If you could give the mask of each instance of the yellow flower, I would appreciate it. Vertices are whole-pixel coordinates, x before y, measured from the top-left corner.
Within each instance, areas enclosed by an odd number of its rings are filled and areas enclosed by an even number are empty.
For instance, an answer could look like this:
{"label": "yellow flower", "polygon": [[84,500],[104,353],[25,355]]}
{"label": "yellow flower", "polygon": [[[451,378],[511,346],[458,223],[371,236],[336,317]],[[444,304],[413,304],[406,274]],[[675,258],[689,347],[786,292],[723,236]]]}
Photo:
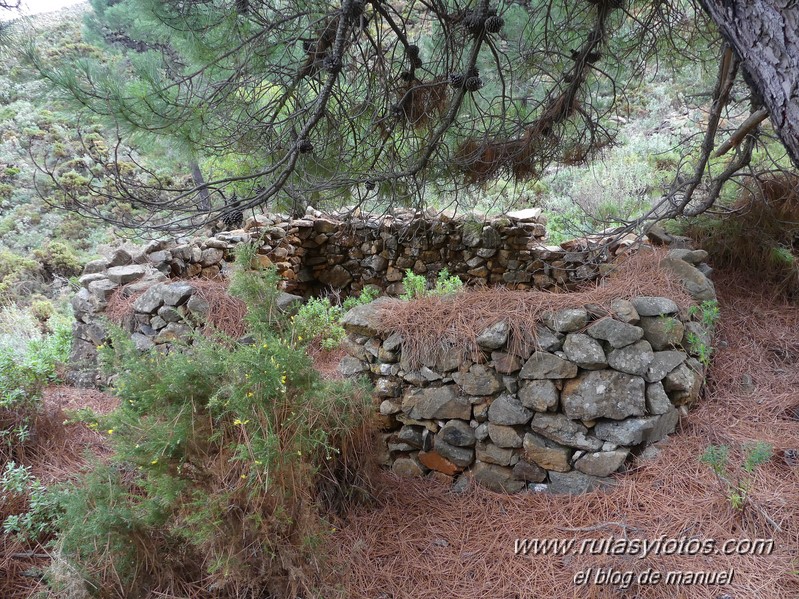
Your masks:
{"label": "yellow flower", "polygon": [[239,477],[242,479],[246,479],[247,477],[247,475],[245,474],[243,474]]}
{"label": "yellow flower", "polygon": [[253,397],[254,394],[252,392],[248,392],[247,395],[247,397]]}
{"label": "yellow flower", "polygon": [[235,425],[246,425],[249,421],[250,420],[245,420],[243,421],[239,419],[235,419],[233,423]]}
{"label": "yellow flower", "polygon": [[156,465],[158,463],[158,459],[157,458],[151,461],[151,465]]}
{"label": "yellow flower", "polygon": [[300,456],[302,455],[302,452],[299,450],[297,450],[297,455]]}
{"label": "yellow flower", "polygon": [[263,344],[263,348],[265,349],[268,348],[268,344]]}
{"label": "yellow flower", "polygon": [[112,435],[114,431],[113,427],[112,429],[108,429],[107,432],[110,435]]}
{"label": "yellow flower", "polygon": [[286,376],[285,373],[282,377],[281,375],[281,384],[285,385],[286,381]]}
{"label": "yellow flower", "polygon": [[302,341],[303,339],[303,337],[302,336],[298,336],[298,341]]}
{"label": "yellow flower", "polygon": [[258,460],[255,460],[254,464],[255,463],[257,465],[262,465],[262,461]]}

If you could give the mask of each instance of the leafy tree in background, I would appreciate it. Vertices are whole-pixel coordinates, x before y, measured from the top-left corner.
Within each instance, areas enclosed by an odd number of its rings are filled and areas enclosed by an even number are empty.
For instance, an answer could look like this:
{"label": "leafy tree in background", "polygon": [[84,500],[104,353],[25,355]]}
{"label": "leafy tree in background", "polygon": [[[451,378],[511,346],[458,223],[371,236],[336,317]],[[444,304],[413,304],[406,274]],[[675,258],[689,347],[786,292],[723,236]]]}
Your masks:
{"label": "leafy tree in background", "polygon": [[[778,8],[766,1],[666,0],[627,3],[620,0],[541,1],[345,0],[339,5],[303,0],[92,0],[95,11],[89,26],[99,35],[130,50],[109,63],[85,61],[42,70],[88,110],[112,120],[118,131],[117,143],[98,156],[83,186],[64,187],[58,162],[44,156],[39,162],[73,209],[109,218],[96,203],[125,203],[136,209],[116,219],[121,224],[144,228],[175,230],[205,225],[232,210],[279,204],[301,212],[306,203],[333,197],[339,204],[424,206],[430,196],[458,201],[458,191],[499,178],[520,182],[537,180],[552,162],[585,163],[614,141],[627,90],[654,68],[676,68],[689,61],[716,60],[720,63],[704,140],[689,147],[691,173],[682,162],[671,190],[653,210],[629,226],[660,217],[699,214],[714,204],[726,182],[746,171],[758,143],[765,145],[769,131],[759,125],[769,116],[790,158],[775,158],[775,162],[799,164],[793,87],[799,74],[799,28],[794,27],[799,7]],[[154,136],[190,163],[193,176],[179,182],[131,148]],[[748,94],[749,118],[736,118],[730,97],[735,84]],[[752,43],[754,27],[766,27],[763,47]],[[780,24],[786,28],[779,44],[776,35]]]}

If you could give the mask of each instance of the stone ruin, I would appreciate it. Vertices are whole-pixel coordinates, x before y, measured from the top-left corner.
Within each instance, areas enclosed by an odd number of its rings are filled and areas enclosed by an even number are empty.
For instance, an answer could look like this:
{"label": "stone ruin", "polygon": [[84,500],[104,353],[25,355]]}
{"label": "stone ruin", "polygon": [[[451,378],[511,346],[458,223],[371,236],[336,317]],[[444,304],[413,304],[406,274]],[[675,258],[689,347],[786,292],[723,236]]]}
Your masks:
{"label": "stone ruin", "polygon": [[[681,411],[698,398],[705,374],[695,343],[710,345],[710,332],[667,297],[620,297],[613,301],[610,314],[598,315],[583,306],[550,313],[536,327],[536,344],[520,352],[510,344],[507,323],[498,322],[478,333],[481,360],[449,353],[417,366],[402,357],[402,339],[396,334],[380,334],[374,320],[381,305],[403,292],[401,280],[406,269],[432,276],[445,267],[467,283],[500,284],[516,289],[572,289],[607,272],[619,243],[576,252],[575,243],[546,247],[544,221],[538,210],[527,210],[484,221],[415,215],[379,218],[367,216],[347,221],[316,213],[302,219],[262,215],[249,219],[244,229],[220,233],[210,238],[155,241],[142,248],[118,250],[107,257],[87,264],[73,303],[76,318],[70,378],[75,385],[90,386],[102,383],[97,374],[97,347],[107,340],[104,311],[112,294],[138,295],[123,325],[141,351],[165,347],[188,336],[207,317],[209,307],[192,285],[192,278],[225,277],[237,244],[254,242],[261,266],[274,266],[282,279],[281,308],[327,289],[346,296],[372,284],[388,295],[345,315],[350,355],[341,362],[340,371],[347,375],[368,375],[374,383],[375,411],[379,413],[385,464],[401,475],[430,475],[460,486],[472,480],[498,491],[544,490],[577,493],[612,484],[611,474],[623,468],[631,457],[675,430]],[[661,264],[679,277],[696,301],[716,298],[702,250],[672,249]]]}

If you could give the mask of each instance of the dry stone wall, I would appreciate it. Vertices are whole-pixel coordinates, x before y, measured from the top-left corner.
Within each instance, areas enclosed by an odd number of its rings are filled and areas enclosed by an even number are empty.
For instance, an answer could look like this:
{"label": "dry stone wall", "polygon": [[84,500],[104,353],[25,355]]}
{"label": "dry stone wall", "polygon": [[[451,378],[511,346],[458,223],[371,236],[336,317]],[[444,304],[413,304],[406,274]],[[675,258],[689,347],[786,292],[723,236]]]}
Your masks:
{"label": "dry stone wall", "polygon": [[[566,289],[597,276],[610,255],[609,251],[581,253],[543,245],[545,220],[538,209],[528,209],[489,219],[453,218],[441,214],[431,218],[415,212],[377,218],[369,215],[346,219],[313,211],[300,220],[278,215],[260,215],[250,218],[243,229],[221,232],[210,238],[178,239],[152,242],[143,247],[120,248],[104,258],[88,263],[80,280],[81,288],[72,301],[76,319],[70,380],[82,386],[97,384],[97,348],[106,338],[103,316],[111,295],[121,288],[127,297],[143,292],[125,324],[140,349],[166,344],[178,338],[185,338],[192,324],[202,320],[208,308],[190,286],[191,279],[224,276],[238,244],[249,242],[257,244],[257,261],[263,266],[274,266],[282,278],[285,292],[305,297],[330,290],[345,296],[372,284],[388,294],[401,294],[405,269],[433,277],[444,267],[467,283],[503,284],[515,288]],[[282,300],[289,303],[297,298],[286,296]]]}
{"label": "dry stone wall", "polygon": [[[349,311],[343,322],[349,334],[348,357],[343,359],[339,370],[346,375],[368,374],[374,382],[375,407],[379,406],[385,464],[401,475],[431,475],[460,486],[472,480],[498,491],[546,490],[562,493],[580,493],[612,483],[611,474],[624,468],[629,458],[674,431],[682,411],[699,397],[706,366],[698,360],[711,345],[711,331],[696,319],[699,311],[682,310],[668,297],[620,297],[613,301],[607,314],[598,314],[593,306],[570,308],[547,314],[537,325],[534,344],[519,351],[509,339],[509,323],[498,321],[476,336],[481,353],[477,358],[446,353],[412,365],[402,354],[403,340],[398,333],[378,334],[380,313],[392,299],[384,298]],[[700,270],[705,252],[674,249],[660,264],[687,276],[682,278],[695,300],[715,299],[712,284]]]}

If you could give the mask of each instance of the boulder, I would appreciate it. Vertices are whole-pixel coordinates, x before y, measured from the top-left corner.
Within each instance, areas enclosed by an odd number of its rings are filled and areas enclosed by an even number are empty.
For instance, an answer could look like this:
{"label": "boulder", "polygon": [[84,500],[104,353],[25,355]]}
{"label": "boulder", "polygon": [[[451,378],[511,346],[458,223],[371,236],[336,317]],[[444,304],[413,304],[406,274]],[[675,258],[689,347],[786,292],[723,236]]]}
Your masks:
{"label": "boulder", "polygon": [[643,330],[645,339],[649,342],[655,351],[660,351],[670,349],[681,343],[684,333],[684,326],[682,322],[676,318],[665,316],[641,318],[640,326]]}
{"label": "boulder", "polygon": [[108,279],[120,285],[125,285],[142,278],[147,271],[145,267],[140,265],[125,265],[121,266],[112,266],[105,272]]}
{"label": "boulder", "polygon": [[608,355],[608,365],[615,370],[625,373],[635,375],[642,376],[646,375],[654,358],[654,354],[651,346],[649,342],[644,339],[633,344],[620,348],[612,350]]}
{"label": "boulder", "polygon": [[481,348],[489,350],[497,349],[505,345],[508,339],[509,327],[507,322],[503,321],[499,321],[491,325],[478,334],[476,341]]}
{"label": "boulder", "polygon": [[574,465],[575,469],[585,474],[598,477],[605,477],[617,471],[623,464],[629,454],[629,450],[625,449],[619,449],[614,451],[587,453],[577,460]]}
{"label": "boulder", "polygon": [[588,312],[583,308],[570,308],[544,314],[543,321],[553,331],[565,333],[577,331],[586,326],[588,319]]}
{"label": "boulder", "polygon": [[714,285],[703,273],[694,266],[683,260],[668,256],[660,261],[660,267],[669,271],[679,279],[683,284],[686,290],[696,301],[713,300],[717,298]]}
{"label": "boulder", "polygon": [[372,337],[377,335],[380,321],[383,311],[396,304],[398,300],[386,297],[381,297],[367,304],[356,306],[349,310],[344,316],[342,320],[342,326],[350,333]]}
{"label": "boulder", "polygon": [[650,383],[661,381],[665,376],[671,372],[686,360],[687,356],[685,352],[673,350],[671,351],[663,351],[655,352],[652,360],[644,376],[645,380]]}
{"label": "boulder", "polygon": [[632,298],[631,302],[640,316],[648,317],[664,315],[675,314],[680,310],[677,305],[672,299],[662,297],[641,296]]}

